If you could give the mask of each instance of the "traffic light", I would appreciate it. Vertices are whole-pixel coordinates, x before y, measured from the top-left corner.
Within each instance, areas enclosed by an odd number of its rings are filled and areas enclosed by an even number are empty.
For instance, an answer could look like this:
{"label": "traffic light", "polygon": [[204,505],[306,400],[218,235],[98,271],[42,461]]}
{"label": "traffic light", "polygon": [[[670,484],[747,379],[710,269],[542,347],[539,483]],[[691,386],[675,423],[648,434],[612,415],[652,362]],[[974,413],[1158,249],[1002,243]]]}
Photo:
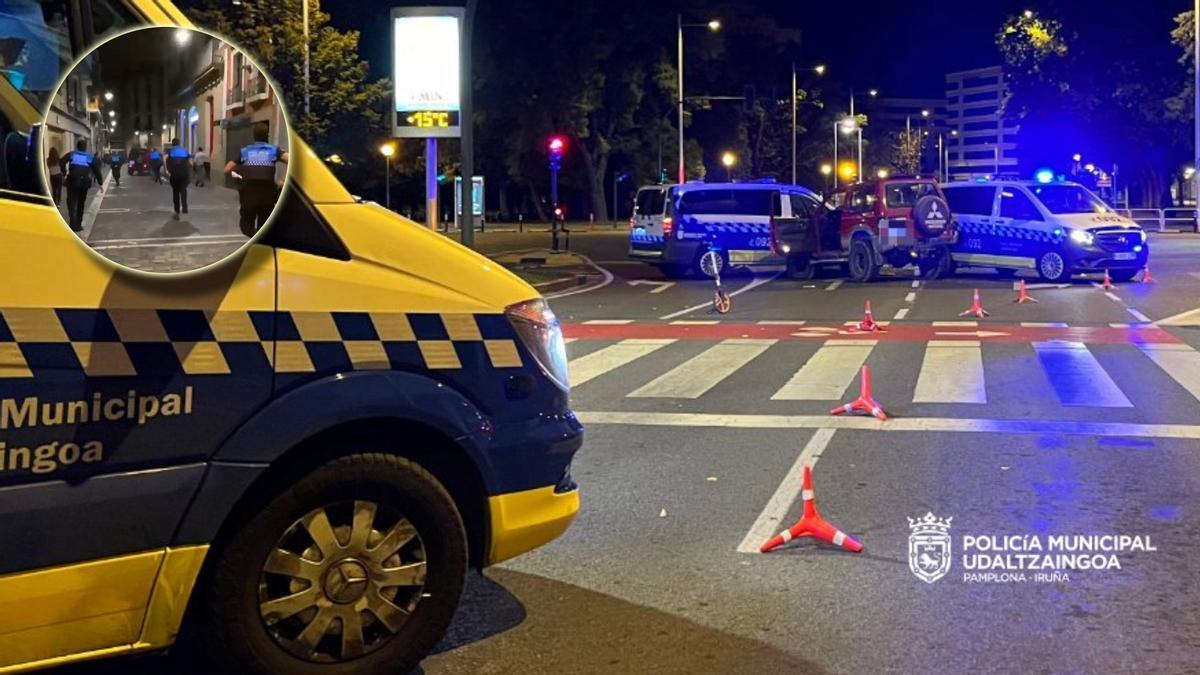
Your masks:
{"label": "traffic light", "polygon": [[549,139],[548,145],[550,169],[556,171],[561,168],[562,160],[566,147],[566,139],[558,134]]}

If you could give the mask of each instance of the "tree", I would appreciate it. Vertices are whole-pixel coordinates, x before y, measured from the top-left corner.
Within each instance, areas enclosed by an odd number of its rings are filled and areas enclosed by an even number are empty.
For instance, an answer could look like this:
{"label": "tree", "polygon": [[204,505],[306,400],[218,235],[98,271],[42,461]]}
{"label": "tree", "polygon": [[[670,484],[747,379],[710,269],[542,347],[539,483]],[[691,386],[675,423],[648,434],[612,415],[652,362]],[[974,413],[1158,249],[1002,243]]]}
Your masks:
{"label": "tree", "polygon": [[[358,56],[359,32],[340,31],[329,24],[329,14],[320,10],[316,0],[294,0],[283,2],[264,0],[246,0],[231,8],[218,0],[184,0],[192,6],[187,11],[197,24],[227,36],[244,48],[275,80],[287,105],[293,129],[323,155],[336,152],[345,157],[362,159],[374,150],[374,142],[387,132],[385,109],[391,92],[387,80],[369,81],[368,64]],[[310,113],[304,113],[304,28],[300,1],[309,1],[310,67]]]}
{"label": "tree", "polygon": [[909,128],[893,134],[892,145],[892,164],[899,173],[907,175],[915,175],[920,173],[921,167],[921,159],[924,151],[925,139],[921,131]]}

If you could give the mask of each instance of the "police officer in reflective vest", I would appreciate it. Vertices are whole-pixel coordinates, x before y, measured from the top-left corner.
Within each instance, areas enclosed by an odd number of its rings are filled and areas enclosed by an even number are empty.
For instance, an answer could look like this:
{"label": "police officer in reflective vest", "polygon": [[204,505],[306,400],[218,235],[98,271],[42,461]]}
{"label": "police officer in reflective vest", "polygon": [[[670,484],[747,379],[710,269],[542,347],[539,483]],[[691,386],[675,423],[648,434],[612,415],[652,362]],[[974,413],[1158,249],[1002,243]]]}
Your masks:
{"label": "police officer in reflective vest", "polygon": [[152,147],[149,157],[150,166],[153,182],[157,183],[161,183],[162,154],[157,149]]}
{"label": "police officer in reflective vest", "polygon": [[120,150],[111,150],[109,156],[109,162],[111,169],[111,173],[116,185],[120,186],[121,170],[124,159]]}
{"label": "police officer in reflective vest", "polygon": [[172,146],[168,152],[166,167],[168,179],[171,186],[175,218],[178,219],[181,209],[184,214],[188,214],[187,194],[190,178],[191,155],[186,149],[180,145],[178,139],[172,139]]}
{"label": "police officer in reflective vest", "polygon": [[100,185],[102,178],[96,156],[86,150],[88,144],[84,138],[76,141],[76,149],[66,154],[62,160],[62,169],[66,177],[69,224],[73,231],[78,232],[83,230],[82,222],[88,191],[94,179]]}
{"label": "police officer in reflective vest", "polygon": [[254,130],[255,142],[242,148],[238,161],[228,161],[223,172],[240,179],[239,189],[240,209],[239,225],[244,235],[251,237],[263,226],[270,215],[279,197],[280,190],[275,181],[275,167],[278,162],[288,163],[288,153],[280,148],[267,142],[268,130],[265,126],[256,126]]}

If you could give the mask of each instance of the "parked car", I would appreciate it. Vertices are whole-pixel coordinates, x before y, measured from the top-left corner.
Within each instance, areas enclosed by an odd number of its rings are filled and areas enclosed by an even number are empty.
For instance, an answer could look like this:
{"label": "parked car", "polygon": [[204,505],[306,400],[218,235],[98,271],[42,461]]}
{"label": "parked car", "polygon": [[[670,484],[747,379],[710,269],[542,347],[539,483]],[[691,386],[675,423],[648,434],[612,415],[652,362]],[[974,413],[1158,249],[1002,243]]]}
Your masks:
{"label": "parked car", "polygon": [[871,281],[878,277],[884,265],[900,268],[916,264],[925,278],[938,278],[950,274],[954,268],[949,249],[956,240],[956,231],[949,207],[936,181],[922,178],[894,177],[856,184],[834,192],[824,204],[812,194],[790,196],[792,217],[778,217],[773,221],[772,244],[774,251],[785,258],[789,275],[798,278],[812,278],[820,266],[841,265],[848,267],[850,277],[857,282]]}
{"label": "parked car", "polygon": [[127,166],[129,175],[150,175],[149,150],[138,148],[130,149],[128,164]]}
{"label": "parked car", "polygon": [[1115,281],[1129,281],[1148,263],[1149,246],[1145,232],[1135,222],[1118,214],[1094,193],[1077,183],[999,180],[952,183],[945,186],[944,191],[959,224],[960,238],[953,251],[955,264],[988,267],[1010,275],[1021,269],[1035,270],[1043,280],[1053,282],[1063,281],[1080,272],[1108,270]]}
{"label": "parked car", "polygon": [[668,277],[700,276],[699,260],[710,249],[719,253],[721,270],[728,266],[745,267],[780,265],[783,261],[773,253],[770,242],[772,218],[792,217],[791,206],[794,199],[803,196],[815,201],[817,196],[806,188],[769,182],[741,183],[691,183],[680,185],[656,185],[641,188],[637,195],[631,225],[629,256],[659,264]]}

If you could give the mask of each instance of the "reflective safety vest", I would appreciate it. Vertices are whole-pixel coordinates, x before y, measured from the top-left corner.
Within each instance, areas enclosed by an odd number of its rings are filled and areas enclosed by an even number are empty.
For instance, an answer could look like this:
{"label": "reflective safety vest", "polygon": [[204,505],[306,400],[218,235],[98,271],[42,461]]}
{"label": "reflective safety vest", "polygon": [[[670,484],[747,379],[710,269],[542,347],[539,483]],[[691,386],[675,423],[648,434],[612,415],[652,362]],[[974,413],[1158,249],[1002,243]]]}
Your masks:
{"label": "reflective safety vest", "polygon": [[115,167],[122,164],[123,160],[122,155],[113,153],[115,154],[110,155],[109,163]]}
{"label": "reflective safety vest", "polygon": [[186,173],[190,165],[191,154],[182,146],[176,146],[171,148],[168,155],[168,167],[173,174],[178,173]]}
{"label": "reflective safety vest", "polygon": [[85,151],[75,150],[68,153],[68,179],[72,186],[85,188],[90,186],[93,175],[95,159],[95,154]]}
{"label": "reflective safety vest", "polygon": [[267,183],[274,184],[275,170],[275,165],[279,160],[281,152],[277,146],[263,142],[257,142],[243,147],[240,154],[241,174],[244,180],[250,183]]}
{"label": "reflective safety vest", "polygon": [[149,154],[150,161],[154,162],[161,161],[162,155],[158,151],[154,151]]}

